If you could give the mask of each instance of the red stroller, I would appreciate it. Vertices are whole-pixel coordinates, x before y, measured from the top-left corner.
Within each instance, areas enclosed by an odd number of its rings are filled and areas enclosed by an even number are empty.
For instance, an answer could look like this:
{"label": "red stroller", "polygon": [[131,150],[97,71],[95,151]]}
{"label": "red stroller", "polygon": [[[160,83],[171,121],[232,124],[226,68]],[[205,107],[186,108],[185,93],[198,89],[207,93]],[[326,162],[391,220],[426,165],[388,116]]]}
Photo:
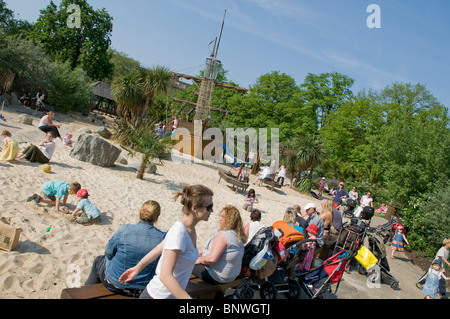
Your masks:
{"label": "red stroller", "polygon": [[334,295],[337,291],[346,266],[350,259],[354,257],[348,250],[342,250],[326,260],[318,267],[298,273],[296,277],[302,289],[310,299],[323,298],[323,294],[327,289],[331,289],[331,284],[337,284]]}

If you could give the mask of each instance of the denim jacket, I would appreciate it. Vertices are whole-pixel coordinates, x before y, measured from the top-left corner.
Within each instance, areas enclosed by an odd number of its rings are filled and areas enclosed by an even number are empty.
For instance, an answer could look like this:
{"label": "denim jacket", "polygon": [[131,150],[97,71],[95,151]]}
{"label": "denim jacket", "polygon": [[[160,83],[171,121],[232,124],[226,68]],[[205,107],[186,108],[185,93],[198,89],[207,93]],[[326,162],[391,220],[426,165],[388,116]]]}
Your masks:
{"label": "denim jacket", "polygon": [[120,226],[119,228],[111,238],[107,244],[105,250],[105,273],[106,277],[112,284],[118,288],[123,288],[144,289],[155,273],[156,266],[158,262],[159,258],[148,265],[131,281],[126,283],[121,283],[117,280],[126,270],[137,265],[140,260],[164,239],[166,233],[156,228],[149,222],[141,221],[137,224],[133,225],[128,224]]}

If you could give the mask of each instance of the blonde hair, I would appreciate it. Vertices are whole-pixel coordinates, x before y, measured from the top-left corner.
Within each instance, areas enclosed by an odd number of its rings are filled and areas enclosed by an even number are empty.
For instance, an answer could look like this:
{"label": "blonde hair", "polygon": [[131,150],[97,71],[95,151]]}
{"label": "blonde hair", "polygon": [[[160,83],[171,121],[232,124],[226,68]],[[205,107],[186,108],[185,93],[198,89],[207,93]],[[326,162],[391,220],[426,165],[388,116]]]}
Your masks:
{"label": "blonde hair", "polygon": [[155,223],[158,219],[160,215],[161,211],[161,208],[159,203],[155,201],[151,200],[147,200],[149,201],[144,202],[139,212],[140,219],[143,221],[146,221],[151,223]]}
{"label": "blonde hair", "polygon": [[12,136],[10,132],[6,130],[3,130],[1,134],[5,136],[10,137]]}
{"label": "blonde hair", "polygon": [[81,185],[77,182],[74,182],[69,185],[68,190],[73,192],[75,194],[81,189]]}
{"label": "blonde hair", "polygon": [[287,222],[287,223],[292,225],[293,226],[295,225],[296,221],[296,213],[293,207],[288,207],[285,212],[283,219],[283,221]]}
{"label": "blonde hair", "polygon": [[225,212],[224,213],[225,225],[219,229],[219,231],[230,230],[234,230],[237,234],[239,240],[245,243],[247,238],[247,237],[244,232],[244,228],[241,216],[239,211],[235,206],[231,205],[227,205],[221,211]]}
{"label": "blonde hair", "polygon": [[446,246],[444,245],[450,244],[450,239],[446,238],[443,240],[443,245]]}
{"label": "blonde hair", "polygon": [[322,209],[321,214],[326,213],[324,212],[329,212],[331,216],[331,220],[330,224],[332,225],[334,220],[334,214],[332,210],[333,206],[332,205],[332,201],[327,199],[325,199],[321,201],[321,205]]}
{"label": "blonde hair", "polygon": [[181,192],[175,193],[174,200],[176,201],[178,197],[181,197],[181,203],[183,206],[182,210],[184,214],[189,215],[193,206],[199,208],[204,206],[205,200],[207,196],[213,196],[212,190],[205,186],[201,185],[193,185],[191,186],[184,186]]}

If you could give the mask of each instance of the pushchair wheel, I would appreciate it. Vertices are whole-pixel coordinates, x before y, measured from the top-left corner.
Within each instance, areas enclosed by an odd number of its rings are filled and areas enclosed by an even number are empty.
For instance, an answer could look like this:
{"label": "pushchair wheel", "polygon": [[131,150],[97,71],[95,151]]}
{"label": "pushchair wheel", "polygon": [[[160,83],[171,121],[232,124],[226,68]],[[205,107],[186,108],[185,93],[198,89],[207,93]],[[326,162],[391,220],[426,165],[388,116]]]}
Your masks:
{"label": "pushchair wheel", "polygon": [[241,299],[253,299],[254,293],[253,289],[251,287],[247,286],[247,287],[238,288],[235,293],[238,298]]}
{"label": "pushchair wheel", "polygon": [[301,291],[301,289],[300,285],[298,281],[294,279],[289,279],[288,284],[289,292],[288,290],[287,298],[290,299],[298,299],[300,295]]}
{"label": "pushchair wheel", "polygon": [[366,275],[367,273],[366,269],[361,265],[359,265],[358,268],[358,272],[362,275]]}
{"label": "pushchair wheel", "polygon": [[276,299],[278,292],[276,287],[275,284],[269,281],[265,281],[265,282],[261,284],[260,291],[260,295],[261,299]]}
{"label": "pushchair wheel", "polygon": [[390,287],[395,290],[399,289],[399,282],[397,281],[395,281],[391,283]]}

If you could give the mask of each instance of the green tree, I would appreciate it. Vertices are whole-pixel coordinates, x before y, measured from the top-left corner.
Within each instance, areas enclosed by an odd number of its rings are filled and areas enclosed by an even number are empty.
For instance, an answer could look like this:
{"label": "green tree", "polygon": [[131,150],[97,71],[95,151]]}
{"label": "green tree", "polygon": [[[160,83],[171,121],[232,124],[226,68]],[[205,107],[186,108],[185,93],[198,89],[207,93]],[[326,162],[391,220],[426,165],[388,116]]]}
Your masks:
{"label": "green tree", "polygon": [[351,90],[354,80],[348,76],[335,72],[330,73],[324,73],[317,75],[309,73],[306,77],[303,84],[300,85],[306,103],[313,109],[317,116],[317,123],[319,127],[327,125],[327,116],[338,108],[344,101],[351,101],[353,97],[353,93]]}
{"label": "green tree", "polygon": [[14,18],[14,12],[6,7],[7,5],[4,0],[0,0],[0,34],[11,35],[15,35],[24,34],[32,29],[32,25],[27,21]]}
{"label": "green tree", "polygon": [[308,193],[311,191],[312,183],[312,178],[314,169],[323,161],[326,156],[326,153],[323,141],[320,136],[316,135],[304,136],[300,136],[297,140],[296,146],[299,169],[299,172],[309,169],[310,171],[308,178],[302,180],[299,185],[299,189],[301,192]]}
{"label": "green tree", "polygon": [[93,94],[92,89],[88,84],[88,80],[85,71],[78,67],[72,70],[68,62],[64,63],[57,63],[53,69],[53,74],[47,90],[48,98],[48,104],[56,107],[63,112],[72,111],[85,111],[89,110],[90,104],[94,97]]}
{"label": "green tree", "polygon": [[145,171],[148,165],[152,163],[152,160],[157,159],[161,165],[163,159],[170,155],[170,150],[172,146],[169,140],[163,139],[159,139],[152,128],[153,124],[152,122],[147,125],[143,125],[137,130],[132,124],[128,123],[125,134],[128,138],[125,140],[126,145],[121,145],[121,147],[127,151],[132,157],[141,156],[141,164],[138,170],[136,178],[143,179]]}
{"label": "green tree", "polygon": [[172,79],[170,70],[166,67],[162,66],[156,66],[150,69],[138,70],[120,77],[115,82],[112,91],[118,102],[118,112],[125,116],[130,115],[133,121],[135,127],[139,127],[141,124],[150,104],[156,95],[167,93],[170,87],[171,79]]}
{"label": "green tree", "polygon": [[[61,62],[68,61],[73,69],[80,65],[92,80],[99,80],[110,77],[113,71],[113,66],[110,60],[112,54],[108,51],[112,29],[112,18],[105,9],[95,10],[90,6],[86,0],[63,0],[58,8],[53,1],[44,9],[40,11],[40,15],[29,36],[33,39],[42,43],[45,51],[50,56]],[[73,27],[67,23],[69,16],[75,13],[67,9],[71,4],[80,6],[80,13],[81,23],[80,27]]]}
{"label": "green tree", "polygon": [[450,137],[449,130],[448,109],[438,102],[434,96],[421,83],[416,85],[395,83],[382,91],[380,95],[380,102],[383,107],[385,124],[380,128],[379,132],[368,137],[369,146],[363,154],[364,160],[382,174],[378,192],[385,202],[395,198],[401,206],[405,206],[412,197],[432,191],[442,179],[448,179],[450,174]]}

